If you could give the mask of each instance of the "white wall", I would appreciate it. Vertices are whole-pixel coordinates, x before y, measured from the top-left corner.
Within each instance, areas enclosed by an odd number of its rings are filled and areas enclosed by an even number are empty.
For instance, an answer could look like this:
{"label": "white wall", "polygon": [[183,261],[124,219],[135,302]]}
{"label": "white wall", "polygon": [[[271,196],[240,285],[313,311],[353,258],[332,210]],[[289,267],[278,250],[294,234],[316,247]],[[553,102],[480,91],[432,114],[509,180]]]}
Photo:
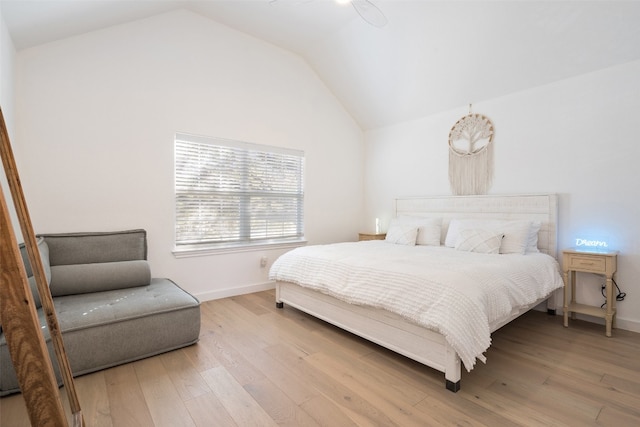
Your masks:
{"label": "white wall", "polygon": [[[11,38],[8,32],[2,13],[2,8],[0,8],[0,105],[12,146],[14,143],[13,139],[15,134],[14,129],[14,68],[16,52]],[[10,218],[13,225],[18,240],[22,240],[22,235],[4,170],[0,161],[0,185],[10,214]]]}
{"label": "white wall", "polygon": [[14,83],[13,70],[15,59],[15,51],[12,40],[8,32],[2,13],[2,8],[0,8],[0,103],[8,130],[12,132],[13,128],[14,90],[13,92]]}
{"label": "white wall", "polygon": [[283,250],[247,252],[176,259],[171,253],[174,243],[173,136],[178,131],[302,149],[306,156],[305,208],[306,237],[311,244],[356,239],[363,210],[363,133],[306,63],[300,57],[187,11],[177,11],[20,51],[17,56],[16,116],[19,145],[15,150],[35,228],[38,233],[146,228],[148,235],[152,275],[171,278],[203,300],[265,288],[268,268],[259,268],[260,257],[266,255],[271,263]]}
{"label": "white wall", "polygon": [[[640,152],[636,120],[640,115],[640,60],[530,90],[474,104],[473,111],[488,116],[495,125],[495,175],[490,194],[531,193],[558,193],[560,197],[559,218],[559,249],[573,247],[575,238],[582,236],[607,237],[611,247],[620,251],[616,281],[628,297],[618,304],[618,325],[623,328],[640,331],[640,228],[640,192],[638,188]],[[365,194],[365,222],[371,229],[377,216],[386,225],[393,214],[393,201],[396,197],[450,194],[448,175],[448,133],[454,123],[468,112],[468,105],[459,109],[366,133]],[[600,293],[600,278],[584,275],[587,284],[578,291],[583,302],[598,305],[604,301]]]}

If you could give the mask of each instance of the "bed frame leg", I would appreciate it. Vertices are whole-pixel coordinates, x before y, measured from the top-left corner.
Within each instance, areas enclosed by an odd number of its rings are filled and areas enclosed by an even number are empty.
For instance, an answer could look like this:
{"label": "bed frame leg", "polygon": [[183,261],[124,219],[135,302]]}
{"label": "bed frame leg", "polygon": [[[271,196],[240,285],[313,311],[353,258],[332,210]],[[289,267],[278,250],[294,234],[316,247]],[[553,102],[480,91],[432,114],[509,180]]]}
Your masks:
{"label": "bed frame leg", "polygon": [[555,302],[556,300],[556,294],[555,292],[551,294],[551,295],[547,300],[547,314],[555,316],[556,314],[556,307],[557,307]]}
{"label": "bed frame leg", "polygon": [[461,381],[453,382],[449,380],[446,380],[446,386],[447,390],[454,392],[454,393],[459,391],[461,386]]}
{"label": "bed frame leg", "polygon": [[280,301],[281,299],[280,291],[281,292],[280,286],[280,282],[276,282],[275,287],[275,291],[276,293],[275,298],[276,304],[276,308],[281,309],[285,306],[284,305],[283,302]]}
{"label": "bed frame leg", "polygon": [[446,388],[451,391],[455,392],[459,391],[460,387],[461,377],[461,361],[458,355],[448,343],[446,343],[445,354],[445,369],[444,371],[446,383]]}

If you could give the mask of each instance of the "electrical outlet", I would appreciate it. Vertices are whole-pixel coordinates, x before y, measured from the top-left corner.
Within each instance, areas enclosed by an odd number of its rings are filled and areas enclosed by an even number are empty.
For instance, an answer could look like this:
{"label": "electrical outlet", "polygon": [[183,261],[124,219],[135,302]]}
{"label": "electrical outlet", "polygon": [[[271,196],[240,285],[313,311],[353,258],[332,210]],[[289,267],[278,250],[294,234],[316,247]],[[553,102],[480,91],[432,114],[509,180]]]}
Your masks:
{"label": "electrical outlet", "polygon": [[262,268],[266,267],[268,262],[268,258],[266,256],[262,256],[260,260],[260,267],[262,267]]}

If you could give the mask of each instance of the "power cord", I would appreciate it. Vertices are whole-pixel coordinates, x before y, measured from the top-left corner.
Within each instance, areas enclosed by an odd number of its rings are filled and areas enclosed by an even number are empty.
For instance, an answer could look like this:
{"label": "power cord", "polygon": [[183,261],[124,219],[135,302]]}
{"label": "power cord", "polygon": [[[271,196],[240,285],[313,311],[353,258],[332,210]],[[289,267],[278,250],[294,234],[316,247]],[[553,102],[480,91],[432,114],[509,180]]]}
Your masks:
{"label": "power cord", "polygon": [[[616,301],[622,301],[626,298],[626,293],[621,291],[619,287],[614,279],[612,279],[612,281],[615,286],[617,290]],[[604,298],[605,298],[605,302],[601,305],[601,308],[604,308],[606,304],[606,297],[605,293],[606,287],[607,286],[603,285],[601,287],[601,292]]]}

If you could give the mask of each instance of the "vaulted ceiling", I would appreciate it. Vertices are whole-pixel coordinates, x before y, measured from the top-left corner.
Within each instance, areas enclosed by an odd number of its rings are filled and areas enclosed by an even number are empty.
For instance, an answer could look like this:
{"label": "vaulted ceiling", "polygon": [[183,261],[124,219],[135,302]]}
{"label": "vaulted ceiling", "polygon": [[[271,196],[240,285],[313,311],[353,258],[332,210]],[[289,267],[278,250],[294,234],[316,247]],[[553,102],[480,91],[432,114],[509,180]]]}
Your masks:
{"label": "vaulted ceiling", "polygon": [[640,59],[640,1],[491,1],[371,0],[386,16],[388,24],[382,28],[374,27],[363,20],[351,5],[341,6],[332,0],[176,0],[0,0],[3,17],[17,51],[63,38],[177,9],[184,8],[298,54],[306,60],[364,130],[386,126],[497,97],[586,73]]}

